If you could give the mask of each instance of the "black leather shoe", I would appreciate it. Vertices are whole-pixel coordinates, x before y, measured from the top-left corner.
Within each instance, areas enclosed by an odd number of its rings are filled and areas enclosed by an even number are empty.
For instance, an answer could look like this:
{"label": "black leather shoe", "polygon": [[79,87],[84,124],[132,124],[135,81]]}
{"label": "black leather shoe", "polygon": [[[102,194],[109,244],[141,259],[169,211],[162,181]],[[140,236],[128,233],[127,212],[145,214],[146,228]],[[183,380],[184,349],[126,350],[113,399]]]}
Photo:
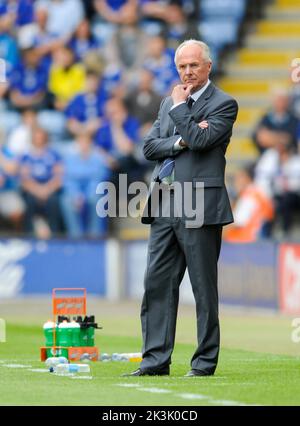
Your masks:
{"label": "black leather shoe", "polygon": [[148,376],[161,376],[168,375],[170,374],[169,367],[166,368],[161,370],[141,370],[140,368],[130,373],[126,373],[122,374],[122,377],[129,377]]}
{"label": "black leather shoe", "polygon": [[200,370],[193,369],[189,371],[184,377],[194,377],[203,376],[201,377],[206,376],[212,376],[213,374],[206,373]]}

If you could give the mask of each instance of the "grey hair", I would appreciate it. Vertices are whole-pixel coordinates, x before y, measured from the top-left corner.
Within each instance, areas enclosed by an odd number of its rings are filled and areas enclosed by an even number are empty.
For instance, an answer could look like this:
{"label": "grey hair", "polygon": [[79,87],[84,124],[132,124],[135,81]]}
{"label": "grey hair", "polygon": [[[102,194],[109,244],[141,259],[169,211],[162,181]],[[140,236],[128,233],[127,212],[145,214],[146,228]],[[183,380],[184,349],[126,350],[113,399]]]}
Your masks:
{"label": "grey hair", "polygon": [[188,39],[190,40],[186,40],[180,44],[177,48],[175,52],[174,61],[177,66],[177,60],[178,54],[181,49],[186,46],[193,45],[197,45],[202,49],[203,55],[203,59],[208,62],[211,62],[210,50],[208,45],[202,41],[201,41],[194,39]]}

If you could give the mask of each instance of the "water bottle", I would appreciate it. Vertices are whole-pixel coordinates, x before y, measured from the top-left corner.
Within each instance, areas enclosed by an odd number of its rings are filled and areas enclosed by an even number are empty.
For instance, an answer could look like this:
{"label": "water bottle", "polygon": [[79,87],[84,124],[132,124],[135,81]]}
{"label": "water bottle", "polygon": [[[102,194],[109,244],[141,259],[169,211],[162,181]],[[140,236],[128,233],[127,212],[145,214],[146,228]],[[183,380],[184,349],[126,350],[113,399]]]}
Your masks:
{"label": "water bottle", "polygon": [[88,336],[87,346],[93,347],[94,345],[95,328],[91,326],[90,325],[87,329],[87,338]]}
{"label": "water bottle", "polygon": [[102,353],[101,355],[100,353],[99,360],[100,361],[107,362],[112,360],[110,355],[107,353]]}
{"label": "water bottle", "polygon": [[57,333],[57,328],[55,323],[53,321],[49,320],[43,325],[44,334],[45,338],[45,346],[48,347],[52,346],[54,345],[53,332],[55,328]]}
{"label": "water bottle", "polygon": [[114,361],[126,361],[137,362],[141,362],[142,360],[142,354],[140,353],[113,353],[111,358],[113,362]]}
{"label": "water bottle", "polygon": [[84,347],[88,346],[88,329],[85,327],[80,329],[80,346]]}
{"label": "water bottle", "polygon": [[113,353],[111,357],[111,360],[114,361],[120,361],[121,359],[121,357],[119,353]]}
{"label": "water bottle", "polygon": [[72,329],[72,342],[71,346],[76,347],[77,347],[81,346],[80,337],[80,324],[74,321],[73,320],[70,324],[70,328]]}
{"label": "water bottle", "polygon": [[127,356],[126,357],[128,361],[133,362],[141,362],[142,360],[142,353],[128,353],[123,355]]}
{"label": "water bottle", "polygon": [[59,364],[68,364],[68,359],[65,357],[48,357],[45,362],[46,366],[50,368],[51,367],[57,366]]}
{"label": "water bottle", "polygon": [[67,347],[73,346],[72,345],[72,333],[73,329],[74,328],[70,327],[70,323],[66,321],[64,321],[58,325],[58,337],[57,342],[58,340],[58,346]]}
{"label": "water bottle", "polygon": [[90,361],[91,359],[91,357],[89,353],[83,353],[80,357],[80,361]]}
{"label": "water bottle", "polygon": [[54,367],[54,372],[60,375],[65,375],[75,373],[90,373],[90,366],[87,364],[59,364]]}

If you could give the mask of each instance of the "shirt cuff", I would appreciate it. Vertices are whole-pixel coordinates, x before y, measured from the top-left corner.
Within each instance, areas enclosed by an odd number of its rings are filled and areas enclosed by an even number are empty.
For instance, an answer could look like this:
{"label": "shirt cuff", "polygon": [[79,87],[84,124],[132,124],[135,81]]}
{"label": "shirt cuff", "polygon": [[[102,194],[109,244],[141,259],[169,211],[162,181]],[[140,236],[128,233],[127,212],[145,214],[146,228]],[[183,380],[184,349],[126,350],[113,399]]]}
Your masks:
{"label": "shirt cuff", "polygon": [[176,141],[173,146],[173,150],[178,151],[184,149],[184,147],[179,144],[182,139],[180,136]]}
{"label": "shirt cuff", "polygon": [[170,109],[170,111],[177,107],[178,106],[182,104],[186,103],[186,101],[182,101],[182,102],[177,103],[173,105]]}

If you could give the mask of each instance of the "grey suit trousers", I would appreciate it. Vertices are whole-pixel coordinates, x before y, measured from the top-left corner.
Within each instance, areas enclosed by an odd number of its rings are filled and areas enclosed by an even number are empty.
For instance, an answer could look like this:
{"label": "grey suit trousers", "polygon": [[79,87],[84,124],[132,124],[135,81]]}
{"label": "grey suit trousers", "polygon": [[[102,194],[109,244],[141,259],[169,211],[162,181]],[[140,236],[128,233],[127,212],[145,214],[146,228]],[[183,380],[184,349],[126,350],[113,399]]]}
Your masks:
{"label": "grey suit trousers", "polygon": [[152,222],[148,249],[147,266],[144,283],[144,293],[141,310],[141,319],[143,339],[143,359],[140,366],[142,370],[154,370],[164,368],[170,364],[174,346],[177,314],[179,297],[179,287],[187,267],[196,304],[198,346],[191,360],[191,368],[199,370],[207,374],[213,374],[217,365],[220,340],[218,310],[217,265],[221,246],[222,225],[205,225],[200,228],[185,228],[184,219],[174,217],[171,198],[171,218],[158,217]]}

